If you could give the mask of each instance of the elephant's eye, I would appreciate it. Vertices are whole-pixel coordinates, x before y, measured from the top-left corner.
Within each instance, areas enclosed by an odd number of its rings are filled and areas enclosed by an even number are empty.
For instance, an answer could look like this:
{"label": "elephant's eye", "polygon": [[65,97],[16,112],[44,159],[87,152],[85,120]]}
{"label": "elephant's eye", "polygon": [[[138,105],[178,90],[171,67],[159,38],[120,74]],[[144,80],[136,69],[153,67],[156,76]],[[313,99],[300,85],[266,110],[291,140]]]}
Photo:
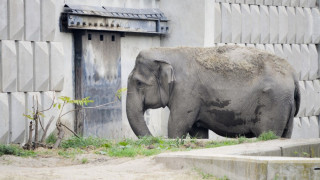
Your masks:
{"label": "elephant's eye", "polygon": [[142,82],[138,80],[137,83],[138,88],[139,87],[143,86],[143,83]]}

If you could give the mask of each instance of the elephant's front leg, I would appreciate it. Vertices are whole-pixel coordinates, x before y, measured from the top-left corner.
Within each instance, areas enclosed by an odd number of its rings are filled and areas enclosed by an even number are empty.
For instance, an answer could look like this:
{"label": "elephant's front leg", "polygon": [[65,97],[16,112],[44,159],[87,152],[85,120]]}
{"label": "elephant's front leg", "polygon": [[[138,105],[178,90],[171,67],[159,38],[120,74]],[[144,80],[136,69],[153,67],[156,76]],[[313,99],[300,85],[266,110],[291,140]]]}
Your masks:
{"label": "elephant's front leg", "polygon": [[187,133],[191,130],[193,125],[197,118],[199,110],[199,107],[186,107],[181,104],[180,107],[175,107],[177,108],[171,107],[170,110],[170,115],[168,125],[168,137],[171,138],[175,138],[180,137],[178,138],[186,137]]}

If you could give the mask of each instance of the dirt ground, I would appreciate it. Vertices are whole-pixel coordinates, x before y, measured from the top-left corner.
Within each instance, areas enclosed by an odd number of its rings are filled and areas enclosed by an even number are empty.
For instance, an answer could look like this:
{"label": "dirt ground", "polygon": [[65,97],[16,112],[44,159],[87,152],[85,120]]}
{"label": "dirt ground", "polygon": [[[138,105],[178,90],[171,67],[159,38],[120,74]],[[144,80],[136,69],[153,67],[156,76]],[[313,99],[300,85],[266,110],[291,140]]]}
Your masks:
{"label": "dirt ground", "polygon": [[[114,158],[102,155],[91,154],[82,154],[72,158],[65,158],[57,156],[52,156],[30,157],[26,158],[6,155],[0,157],[0,179],[9,180],[53,180],[62,179],[75,180],[79,180],[83,179],[88,180],[92,179],[125,180],[137,179],[138,180],[148,179],[165,180],[178,180],[182,179],[185,180],[202,179],[201,175],[194,170],[174,170],[166,168],[162,163],[156,163],[153,157],[120,158]],[[84,163],[84,158],[86,162]]]}

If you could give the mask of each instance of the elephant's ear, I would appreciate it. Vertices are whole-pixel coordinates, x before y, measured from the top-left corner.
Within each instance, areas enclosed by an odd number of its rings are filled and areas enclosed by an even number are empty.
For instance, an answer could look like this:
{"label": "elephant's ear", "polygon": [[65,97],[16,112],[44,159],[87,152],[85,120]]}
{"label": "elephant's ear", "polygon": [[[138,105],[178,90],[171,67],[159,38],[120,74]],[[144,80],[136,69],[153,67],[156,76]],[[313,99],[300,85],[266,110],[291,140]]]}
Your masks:
{"label": "elephant's ear", "polygon": [[173,88],[173,84],[175,80],[175,77],[174,70],[171,64],[168,62],[164,60],[155,60],[155,62],[159,64],[159,79],[163,88],[170,92],[171,92],[172,88]]}

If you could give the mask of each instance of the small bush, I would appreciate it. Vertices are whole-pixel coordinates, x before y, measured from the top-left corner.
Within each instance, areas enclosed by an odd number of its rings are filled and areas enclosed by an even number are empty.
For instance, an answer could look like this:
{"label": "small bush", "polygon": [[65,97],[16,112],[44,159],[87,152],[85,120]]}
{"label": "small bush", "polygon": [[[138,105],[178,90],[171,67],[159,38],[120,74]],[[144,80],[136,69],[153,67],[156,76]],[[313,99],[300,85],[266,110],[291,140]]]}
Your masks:
{"label": "small bush", "polygon": [[260,135],[257,139],[261,141],[264,141],[276,139],[280,138],[276,135],[275,134],[273,131],[267,131],[269,132],[265,132]]}
{"label": "small bush", "polygon": [[32,151],[22,149],[21,147],[14,145],[4,145],[0,144],[0,156],[5,155],[12,155],[24,157],[31,156],[36,156],[36,153]]}

